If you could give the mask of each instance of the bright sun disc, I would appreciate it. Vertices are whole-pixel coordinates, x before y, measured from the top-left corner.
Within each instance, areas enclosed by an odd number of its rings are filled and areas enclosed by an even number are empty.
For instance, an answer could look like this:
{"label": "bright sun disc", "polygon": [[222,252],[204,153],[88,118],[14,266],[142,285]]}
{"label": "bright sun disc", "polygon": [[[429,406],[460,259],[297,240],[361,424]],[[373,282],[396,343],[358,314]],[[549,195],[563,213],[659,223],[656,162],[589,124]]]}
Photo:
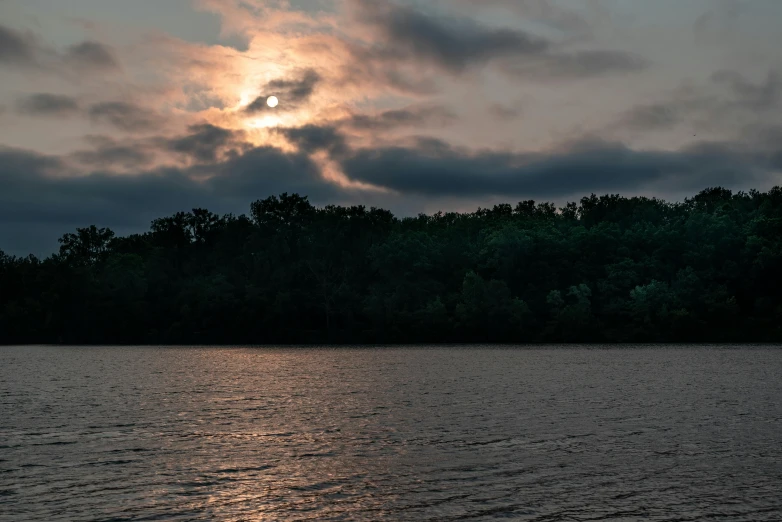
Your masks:
{"label": "bright sun disc", "polygon": [[267,100],[267,105],[272,108],[277,106],[278,104],[278,100],[276,96],[270,96]]}

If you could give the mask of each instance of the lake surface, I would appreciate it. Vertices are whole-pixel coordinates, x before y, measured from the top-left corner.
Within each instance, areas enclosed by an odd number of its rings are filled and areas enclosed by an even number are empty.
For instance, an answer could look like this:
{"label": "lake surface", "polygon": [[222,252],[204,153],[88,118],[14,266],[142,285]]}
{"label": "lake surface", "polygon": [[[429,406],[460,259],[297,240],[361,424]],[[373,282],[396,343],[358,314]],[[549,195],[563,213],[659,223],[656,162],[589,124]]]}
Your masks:
{"label": "lake surface", "polygon": [[782,349],[773,347],[649,347],[427,348],[312,349],[108,347],[0,347],[0,521],[249,520],[390,520],[394,521],[499,520],[574,521],[597,520],[782,520]]}

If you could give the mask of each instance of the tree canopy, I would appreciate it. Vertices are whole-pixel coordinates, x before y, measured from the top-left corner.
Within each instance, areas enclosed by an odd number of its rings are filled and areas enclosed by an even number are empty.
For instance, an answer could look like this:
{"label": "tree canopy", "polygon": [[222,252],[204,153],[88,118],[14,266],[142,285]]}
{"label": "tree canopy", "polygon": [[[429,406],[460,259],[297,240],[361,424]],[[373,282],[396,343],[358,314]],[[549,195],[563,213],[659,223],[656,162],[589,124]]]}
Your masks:
{"label": "tree canopy", "polygon": [[469,213],[440,213],[399,219],[386,210],[361,206],[317,208],[301,195],[284,194],[253,202],[248,216],[217,215],[201,208],[154,220],[148,232],[120,238],[107,228],[87,227],[63,235],[59,252],[45,259],[0,255],[0,343],[207,344],[488,342],[757,342],[782,340],[782,189],[733,193],[720,187],[707,189],[683,202],[671,203],[652,198],[592,195],[558,209],[553,204],[530,201],[499,205]]}

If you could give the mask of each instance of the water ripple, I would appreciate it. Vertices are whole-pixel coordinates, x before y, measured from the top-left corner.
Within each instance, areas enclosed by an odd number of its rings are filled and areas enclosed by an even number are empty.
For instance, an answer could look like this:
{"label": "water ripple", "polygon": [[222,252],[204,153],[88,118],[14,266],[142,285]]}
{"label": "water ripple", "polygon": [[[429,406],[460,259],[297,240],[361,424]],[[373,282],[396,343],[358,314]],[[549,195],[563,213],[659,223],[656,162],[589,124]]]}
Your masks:
{"label": "water ripple", "polygon": [[662,347],[602,348],[560,347],[525,349],[475,348],[322,349],[38,347],[0,347],[0,521],[166,521],[347,520],[436,521],[469,520],[567,521],[638,520],[673,521],[715,520],[738,521],[782,520],[782,378],[782,350],[772,347]]}

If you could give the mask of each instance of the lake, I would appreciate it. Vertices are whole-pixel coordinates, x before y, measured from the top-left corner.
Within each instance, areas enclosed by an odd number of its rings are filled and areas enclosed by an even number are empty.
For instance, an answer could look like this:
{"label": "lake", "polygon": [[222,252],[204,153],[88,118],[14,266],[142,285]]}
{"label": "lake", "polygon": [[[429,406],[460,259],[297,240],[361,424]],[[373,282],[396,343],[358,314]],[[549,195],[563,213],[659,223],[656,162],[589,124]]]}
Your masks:
{"label": "lake", "polygon": [[397,521],[500,520],[572,521],[595,520],[782,520],[782,348],[767,346],[489,347],[309,348],[135,347],[0,347],[0,521],[263,520],[388,520]]}

